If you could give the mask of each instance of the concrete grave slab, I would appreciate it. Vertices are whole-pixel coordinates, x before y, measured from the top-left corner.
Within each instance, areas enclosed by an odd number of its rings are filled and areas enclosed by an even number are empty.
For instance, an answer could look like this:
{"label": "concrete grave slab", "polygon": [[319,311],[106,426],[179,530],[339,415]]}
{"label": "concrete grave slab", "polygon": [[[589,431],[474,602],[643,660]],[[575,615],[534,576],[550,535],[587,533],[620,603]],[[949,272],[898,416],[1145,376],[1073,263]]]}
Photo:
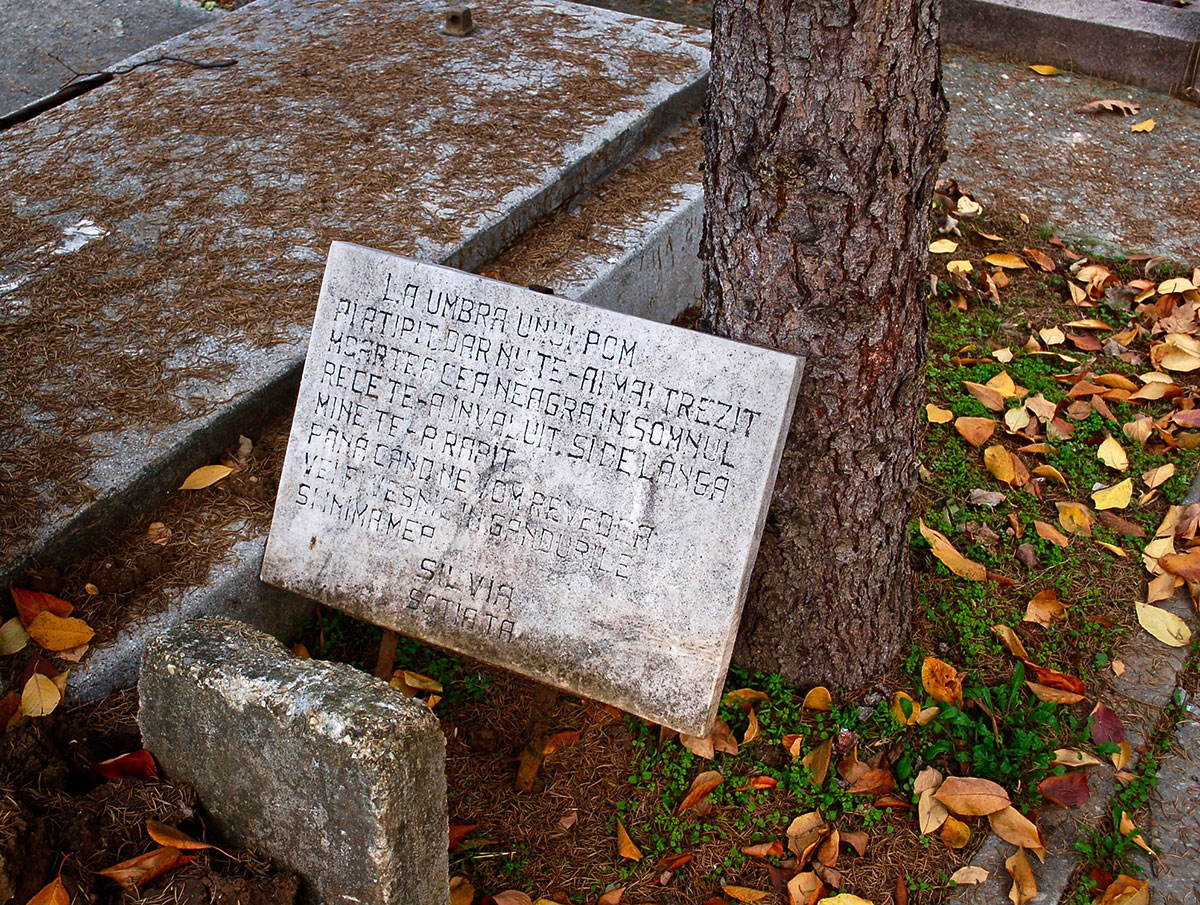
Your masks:
{"label": "concrete grave slab", "polygon": [[13,203],[0,212],[0,324],[18,356],[5,356],[0,369],[0,429],[11,441],[0,454],[1,584],[35,558],[52,563],[120,522],[133,501],[144,508],[230,440],[286,406],[299,373],[325,248],[337,236],[469,269],[481,265],[525,229],[616,167],[700,103],[707,74],[706,36],[697,30],[549,0],[504,0],[478,12],[475,32],[461,39],[441,34],[443,10],[436,0],[263,0],[132,59],[170,54],[203,61],[238,60],[220,71],[148,65],[0,135],[0,188]]}
{"label": "concrete grave slab", "polygon": [[191,783],[218,834],[271,856],[304,878],[306,901],[332,905],[434,905],[449,902],[444,735],[429,708],[349,665],[296,658],[272,638],[231,619],[203,619],[187,623],[159,637],[148,652],[139,683],[139,724],[145,744],[170,778]]}
{"label": "concrete grave slab", "polygon": [[193,28],[212,22],[218,13],[208,11],[192,0],[17,0],[7,0],[0,25],[0,43],[5,49],[0,58],[0,116],[55,92],[77,73],[101,70],[137,52]]}
{"label": "concrete grave slab", "polygon": [[689,734],[704,735],[712,726],[798,385],[802,362],[793,356],[663,325],[353,245],[336,242],[330,252],[263,565],[263,580],[371,621],[627,710]]}

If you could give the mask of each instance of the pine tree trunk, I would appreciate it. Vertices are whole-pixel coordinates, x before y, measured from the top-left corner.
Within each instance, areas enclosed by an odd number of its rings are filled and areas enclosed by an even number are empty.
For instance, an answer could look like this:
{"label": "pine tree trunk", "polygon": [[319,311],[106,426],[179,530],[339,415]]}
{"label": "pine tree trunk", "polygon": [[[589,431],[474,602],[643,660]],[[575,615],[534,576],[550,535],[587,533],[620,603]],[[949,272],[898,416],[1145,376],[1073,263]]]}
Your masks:
{"label": "pine tree trunk", "polygon": [[705,120],[706,282],[702,326],[711,332],[804,355],[808,360],[737,644],[735,660],[803,682],[852,689],[877,678],[909,641],[912,601],[907,528],[916,476],[917,412],[922,399],[927,324],[923,291],[933,185],[942,152],[945,114],[935,0],[715,0],[712,75]]}

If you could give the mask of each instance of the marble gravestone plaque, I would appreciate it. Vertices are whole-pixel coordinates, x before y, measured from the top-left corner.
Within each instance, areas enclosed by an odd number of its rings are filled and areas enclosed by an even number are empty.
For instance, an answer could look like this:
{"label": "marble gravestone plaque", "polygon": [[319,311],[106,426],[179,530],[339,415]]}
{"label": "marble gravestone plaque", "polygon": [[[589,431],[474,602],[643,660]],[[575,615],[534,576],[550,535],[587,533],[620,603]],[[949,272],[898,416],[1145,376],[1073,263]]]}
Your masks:
{"label": "marble gravestone plaque", "polygon": [[707,734],[715,714],[802,369],[797,357],[661,324],[351,244],[335,242],[330,249],[262,570],[263,581],[311,597],[350,614],[695,735]]}

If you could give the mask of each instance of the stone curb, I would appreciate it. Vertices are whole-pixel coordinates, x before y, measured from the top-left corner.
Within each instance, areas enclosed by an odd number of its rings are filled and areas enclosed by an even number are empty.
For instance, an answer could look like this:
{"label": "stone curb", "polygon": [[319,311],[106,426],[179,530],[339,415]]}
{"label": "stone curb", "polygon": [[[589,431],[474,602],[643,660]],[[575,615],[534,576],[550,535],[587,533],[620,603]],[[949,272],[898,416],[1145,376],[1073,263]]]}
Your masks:
{"label": "stone curb", "polygon": [[[1112,680],[1104,702],[1122,717],[1128,740],[1135,753],[1127,769],[1132,770],[1140,760],[1136,750],[1147,739],[1170,701],[1191,647],[1169,648],[1145,632],[1136,632],[1121,655],[1127,671]],[[1091,796],[1081,807],[1069,810],[1046,804],[1039,814],[1049,850],[1043,866],[1031,859],[1039,892],[1028,905],[1051,905],[1061,903],[1080,858],[1072,845],[1083,838],[1085,827],[1097,827],[1110,816],[1115,770],[1105,764],[1089,773]],[[1003,863],[1017,848],[991,832],[970,863],[989,871],[989,878],[982,884],[957,888],[946,901],[963,905],[986,905],[1007,900],[1011,881]],[[1179,591],[1160,606],[1187,621],[1194,634],[1200,635],[1200,624],[1187,591]],[[1200,502],[1200,475],[1198,471],[1184,500],[1185,505]]]}
{"label": "stone curb", "polygon": [[1059,67],[1160,91],[1194,101],[1200,100],[1197,72],[1200,58],[1200,10],[1183,9],[1137,0],[944,0],[941,31],[945,42]]}

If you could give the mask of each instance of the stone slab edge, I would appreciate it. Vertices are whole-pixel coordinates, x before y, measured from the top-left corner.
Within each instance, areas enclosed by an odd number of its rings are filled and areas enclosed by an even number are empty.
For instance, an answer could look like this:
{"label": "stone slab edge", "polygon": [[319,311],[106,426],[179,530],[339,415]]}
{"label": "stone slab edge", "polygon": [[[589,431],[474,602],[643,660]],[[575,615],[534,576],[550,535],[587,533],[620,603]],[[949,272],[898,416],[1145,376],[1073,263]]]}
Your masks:
{"label": "stone slab edge", "polygon": [[944,0],[941,20],[943,42],[1008,56],[1017,55],[1032,63],[1051,64],[1092,75],[1163,92],[1199,102],[1197,75],[1200,53],[1200,10],[1181,9],[1142,0]]}
{"label": "stone slab edge", "polygon": [[[154,453],[96,494],[96,500],[43,531],[24,554],[0,564],[0,587],[6,587],[31,565],[57,565],[65,562],[134,513],[159,505],[189,472],[232,443],[240,433],[253,432],[255,427],[285,411],[295,396],[303,366],[308,335],[291,344],[264,351],[265,362],[253,386],[210,413],[172,425],[154,435]],[[603,180],[645,147],[699,109],[707,90],[708,66],[689,83],[663,94],[649,112],[617,116],[608,122],[598,151],[559,171],[558,179],[544,183],[501,219],[451,249],[435,263],[470,271],[477,270],[513,240],[584,190]],[[191,37],[215,26],[211,24],[180,35],[122,61],[118,67],[180,50]],[[255,10],[285,5],[292,0],[256,0]],[[608,11],[583,8],[589,15]]]}
{"label": "stone slab edge", "polygon": [[[1171,698],[1191,647],[1169,648],[1145,632],[1137,630],[1120,654],[1127,671],[1110,681],[1110,691],[1103,701],[1121,716],[1134,755],[1127,769],[1133,771],[1139,759],[1136,749],[1146,740]],[[1063,899],[1080,858],[1072,845],[1083,838],[1083,827],[1096,827],[1109,818],[1114,790],[1114,768],[1107,763],[1089,772],[1090,797],[1081,807],[1068,810],[1047,803],[1039,812],[1040,824],[1047,841],[1048,853],[1044,865],[1030,858],[1039,892],[1028,905],[1067,905]],[[991,832],[970,862],[989,871],[988,881],[977,885],[960,887],[951,892],[945,901],[959,905],[989,905],[1007,900],[1011,881],[1003,863],[1017,848]],[[1187,591],[1182,589],[1171,598],[1158,604],[1186,621],[1195,636],[1200,637],[1200,624]],[[1184,505],[1200,502],[1200,470],[1184,498]]]}
{"label": "stone slab edge", "polygon": [[[170,597],[164,610],[125,626],[112,640],[96,644],[83,662],[69,673],[67,692],[68,702],[94,701],[136,683],[142,658],[151,641],[161,632],[195,617],[228,615],[282,638],[312,611],[314,604],[302,597],[267,586],[258,579],[266,541],[266,532],[237,541],[213,564],[206,582]],[[597,262],[597,271],[592,281],[556,287],[557,293],[566,297],[599,305],[620,293],[629,313],[658,320],[668,320],[691,303],[703,288],[700,266],[689,267],[692,283],[676,278],[672,284],[680,295],[677,306],[639,280],[647,256],[659,249],[673,247],[677,256],[702,212],[702,198],[685,197],[642,230],[642,244],[625,252],[615,265]],[[297,365],[295,379],[298,384],[301,363]],[[294,401],[294,386],[286,396]]]}

